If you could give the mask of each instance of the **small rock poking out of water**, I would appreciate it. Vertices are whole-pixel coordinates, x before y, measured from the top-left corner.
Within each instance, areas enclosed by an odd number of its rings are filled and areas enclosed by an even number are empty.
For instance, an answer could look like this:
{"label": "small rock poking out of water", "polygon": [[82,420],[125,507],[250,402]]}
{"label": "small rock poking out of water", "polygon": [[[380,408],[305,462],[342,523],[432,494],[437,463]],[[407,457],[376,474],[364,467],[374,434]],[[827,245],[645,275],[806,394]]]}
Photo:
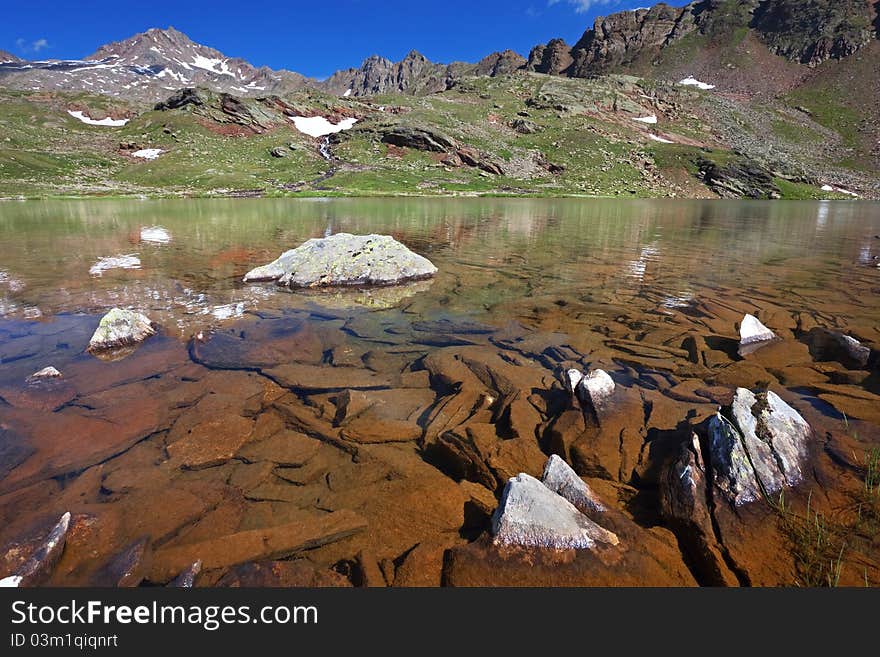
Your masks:
{"label": "small rock poking out of water", "polygon": [[615,384],[608,373],[600,369],[592,370],[585,374],[575,369],[568,369],[564,376],[564,384],[569,393],[586,408],[591,407],[598,412],[605,407],[613,394],[615,389]]}
{"label": "small rock poking out of water", "polygon": [[606,507],[592,490],[574,471],[562,458],[554,454],[548,460],[542,475],[542,481],[547,488],[566,499],[580,511],[586,515],[600,514],[606,512]]}
{"label": "small rock poking out of water", "polygon": [[746,314],[743,319],[740,326],[740,345],[744,346],[767,341],[775,339],[777,337],[775,333],[765,326],[754,316],[750,314]]}
{"label": "small rock poking out of water", "polygon": [[141,228],[139,235],[141,240],[139,241],[157,244],[167,244],[171,242],[172,238],[170,232],[163,228],[158,226],[147,227]]}
{"label": "small rock poking out of water", "polygon": [[499,505],[492,517],[492,532],[497,545],[555,549],[595,549],[599,543],[617,545],[620,541],[615,534],[601,527],[574,506],[569,500],[553,491],[544,483],[522,472],[507,482]]}
{"label": "small rock poking out of water", "polygon": [[35,544],[30,541],[20,544],[13,545],[11,549],[18,553],[29,553],[25,560],[18,566],[13,574],[0,579],[0,587],[20,587],[39,586],[48,580],[64,549],[71,519],[71,513],[67,511],[51,529],[45,537]]}
{"label": "small rock poking out of water", "polygon": [[47,379],[60,378],[63,374],[53,366],[48,366],[34,373],[27,378],[27,382],[31,383]]}
{"label": "small rock poking out of water", "polygon": [[103,316],[89,343],[88,352],[95,353],[130,346],[140,343],[148,337],[156,333],[149,318],[142,314],[132,310],[113,308],[107,314]]}
{"label": "small rock poking out of water", "polygon": [[712,417],[708,423],[709,443],[715,484],[734,505],[738,506],[758,500],[764,495],[775,495],[787,487],[795,486],[803,481],[803,466],[808,454],[808,445],[812,432],[811,427],[798,412],[771,391],[755,393],[743,388],[738,388],[731,406]]}
{"label": "small rock poking out of water", "polygon": [[372,285],[390,285],[429,278],[437,272],[437,268],[427,259],[411,251],[404,245],[389,236],[377,235],[357,235],[339,233],[330,237],[310,239],[301,246],[283,253],[276,261],[249,271],[244,278],[244,282],[259,281],[276,281],[278,285],[294,288],[310,288],[328,286]]}

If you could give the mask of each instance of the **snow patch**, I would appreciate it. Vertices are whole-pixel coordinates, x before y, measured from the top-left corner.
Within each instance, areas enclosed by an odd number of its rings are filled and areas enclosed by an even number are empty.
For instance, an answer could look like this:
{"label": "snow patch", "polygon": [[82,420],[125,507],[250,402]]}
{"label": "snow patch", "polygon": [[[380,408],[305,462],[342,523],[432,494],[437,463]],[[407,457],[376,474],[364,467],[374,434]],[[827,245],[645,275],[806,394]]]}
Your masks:
{"label": "snow patch", "polygon": [[150,160],[157,159],[161,154],[165,152],[163,149],[155,148],[149,148],[147,149],[143,149],[136,151],[131,154],[134,157]]}
{"label": "snow patch", "polygon": [[351,87],[344,92],[343,97],[347,97],[351,96],[352,92],[352,91]]}
{"label": "snow patch", "polygon": [[655,124],[659,121],[656,115],[651,115],[644,117],[634,117],[633,120],[644,123],[649,124]]}
{"label": "snow patch", "polygon": [[109,117],[103,119],[97,120],[90,118],[81,111],[74,111],[68,110],[68,114],[86,124],[91,125],[118,127],[126,125],[129,121],[129,119],[113,119]]}
{"label": "snow patch", "polygon": [[115,269],[140,269],[141,265],[141,261],[136,254],[121,255],[106,257],[99,259],[89,270],[90,275],[95,276],[101,276],[104,271]]}
{"label": "snow patch", "polygon": [[821,188],[822,191],[829,192],[834,192],[842,194],[849,195],[855,197],[860,197],[857,193],[851,191],[844,188],[833,186],[828,184],[824,184]]}
{"label": "snow patch", "polygon": [[230,70],[225,60],[205,57],[201,55],[194,55],[194,59],[192,65],[198,68],[212,72],[216,74],[227,75],[232,77],[236,77]]}
{"label": "snow patch", "polygon": [[354,118],[346,118],[342,120],[337,124],[333,124],[329,120],[322,116],[307,117],[297,116],[290,116],[297,130],[312,137],[321,137],[344,130],[350,129],[358,120]]}
{"label": "snow patch", "polygon": [[648,135],[651,140],[661,143],[667,144],[671,144],[676,143],[673,141],[652,133]]}
{"label": "snow patch", "polygon": [[695,86],[702,90],[709,90],[717,88],[715,85],[708,84],[700,81],[691,76],[689,76],[679,81],[679,84],[686,86]]}

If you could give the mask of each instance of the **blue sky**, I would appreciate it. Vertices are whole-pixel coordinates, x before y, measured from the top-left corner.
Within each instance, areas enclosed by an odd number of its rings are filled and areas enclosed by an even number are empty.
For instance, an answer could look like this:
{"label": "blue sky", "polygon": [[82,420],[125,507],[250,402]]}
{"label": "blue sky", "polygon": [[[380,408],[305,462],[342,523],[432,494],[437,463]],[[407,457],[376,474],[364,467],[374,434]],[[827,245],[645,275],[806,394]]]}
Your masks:
{"label": "blue sky", "polygon": [[7,2],[0,28],[0,48],[23,58],[79,58],[89,55],[103,43],[123,39],[152,27],[174,26],[196,41],[216,48],[228,56],[241,56],[254,64],[288,69],[321,78],[338,69],[359,65],[364,58],[375,53],[397,60],[414,48],[435,61],[475,61],[492,51],[511,48],[526,56],[533,45],[560,36],[573,44],[598,15],[649,4],[654,0],[445,0],[436,2],[415,0],[273,1],[260,0],[199,2],[156,0],[129,2],[123,0],[61,2],[47,1]]}

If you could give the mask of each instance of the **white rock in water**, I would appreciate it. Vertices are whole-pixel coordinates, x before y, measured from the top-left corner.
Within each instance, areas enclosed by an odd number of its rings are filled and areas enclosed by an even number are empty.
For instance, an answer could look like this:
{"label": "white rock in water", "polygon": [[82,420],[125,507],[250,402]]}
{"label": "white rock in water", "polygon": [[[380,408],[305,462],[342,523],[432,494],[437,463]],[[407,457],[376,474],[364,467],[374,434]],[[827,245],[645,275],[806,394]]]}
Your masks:
{"label": "white rock in water", "polygon": [[19,587],[19,585],[23,578],[21,576],[13,575],[15,576],[10,576],[0,579],[0,588],[15,588]]}
{"label": "white rock in water", "polygon": [[552,491],[536,479],[523,472],[509,480],[503,492],[501,501],[492,518],[492,531],[496,544],[555,549],[569,549],[573,548],[592,549],[599,543],[617,545],[619,541],[617,536],[601,527],[575,508],[569,501]]}
{"label": "white rock in water", "polygon": [[28,381],[32,381],[41,379],[52,378],[57,378],[62,376],[61,372],[51,365],[42,369],[28,377]]}
{"label": "white rock in water", "polygon": [[142,314],[135,311],[117,308],[113,308],[102,318],[89,343],[88,351],[97,351],[131,345],[138,343],[156,333],[149,318]]}
{"label": "white rock in water", "polygon": [[589,402],[597,409],[604,405],[614,392],[615,386],[614,382],[608,373],[600,369],[589,371],[582,379],[579,384],[579,396],[583,402]]}
{"label": "white rock in water", "polygon": [[757,318],[750,314],[746,314],[741,322],[740,331],[740,344],[745,345],[775,339],[777,336],[769,329],[760,322]]}
{"label": "white rock in water", "polygon": [[341,233],[327,237],[310,239],[300,246],[284,253],[272,263],[253,269],[245,275],[244,282],[276,280],[278,284],[295,288],[329,286],[366,285],[388,285],[429,278],[437,272],[437,268],[427,259],[411,251],[404,245],[389,236],[377,235],[355,235]]}
{"label": "white rock in water", "polygon": [[587,515],[605,513],[606,507],[592,490],[562,458],[555,454],[550,456],[545,466],[542,477],[543,484],[552,491],[566,499],[580,511]]}
{"label": "white rock in water", "polygon": [[798,485],[803,481],[812,429],[799,413],[771,391],[755,393],[739,387],[729,410],[730,420],[719,413],[711,419],[708,426],[713,475],[717,486],[736,506],[755,501],[764,496],[774,497],[784,488]]}
{"label": "white rock in water", "polygon": [[574,394],[576,392],[578,385],[583,378],[583,374],[577,369],[570,369],[566,371],[564,382],[569,393]]}
{"label": "white rock in water", "polygon": [[170,232],[163,228],[158,226],[153,226],[140,229],[140,241],[159,244],[165,244],[170,243],[172,238]]}
{"label": "white rock in water", "polygon": [[106,257],[100,259],[90,268],[89,273],[94,276],[101,276],[104,271],[115,269],[139,269],[142,263],[136,254],[121,255]]}

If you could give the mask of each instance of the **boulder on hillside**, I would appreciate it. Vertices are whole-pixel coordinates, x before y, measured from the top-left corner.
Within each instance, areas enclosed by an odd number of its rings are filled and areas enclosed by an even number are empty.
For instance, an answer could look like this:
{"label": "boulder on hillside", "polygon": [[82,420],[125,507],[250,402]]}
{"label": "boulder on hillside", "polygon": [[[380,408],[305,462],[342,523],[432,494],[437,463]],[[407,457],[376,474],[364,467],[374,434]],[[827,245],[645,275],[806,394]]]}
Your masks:
{"label": "boulder on hillside", "polygon": [[436,152],[446,152],[456,147],[452,139],[436,131],[425,128],[401,125],[397,125],[383,131],[381,137],[383,143],[425,151]]}

